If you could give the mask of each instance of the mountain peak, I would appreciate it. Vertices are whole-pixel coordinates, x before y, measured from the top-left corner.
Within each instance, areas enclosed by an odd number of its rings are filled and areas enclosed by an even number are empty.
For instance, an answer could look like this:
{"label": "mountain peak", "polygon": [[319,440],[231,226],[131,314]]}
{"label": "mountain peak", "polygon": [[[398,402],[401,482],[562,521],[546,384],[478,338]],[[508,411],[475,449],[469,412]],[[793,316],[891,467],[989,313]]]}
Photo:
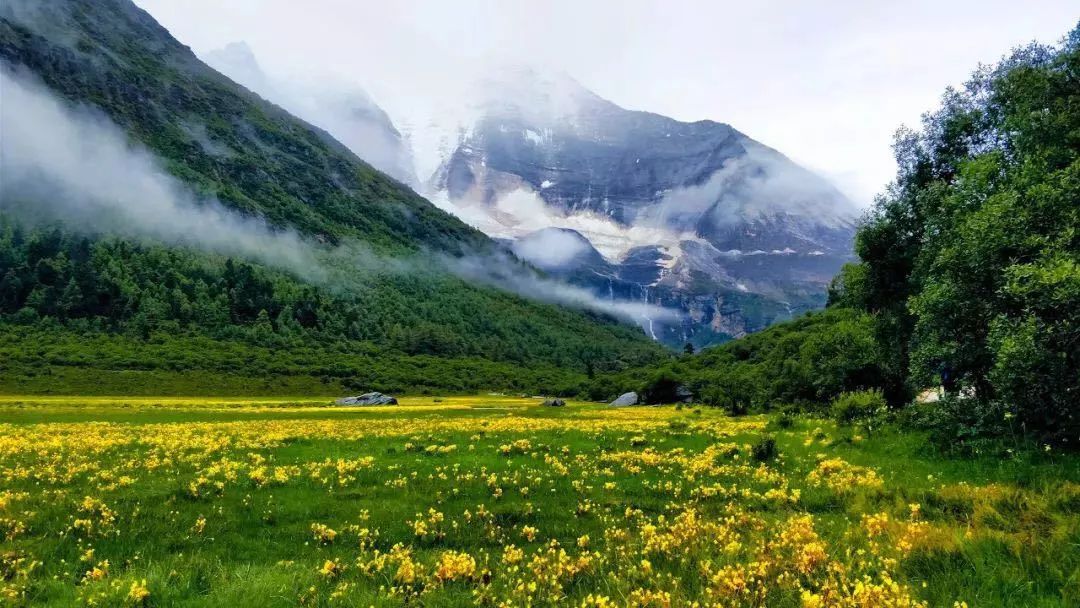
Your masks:
{"label": "mountain peak", "polygon": [[505,103],[526,110],[535,111],[547,109],[556,114],[575,111],[585,104],[605,101],[564,71],[543,70],[532,66],[506,66],[496,69],[478,80],[476,87],[480,93],[481,103],[487,110],[497,109]]}

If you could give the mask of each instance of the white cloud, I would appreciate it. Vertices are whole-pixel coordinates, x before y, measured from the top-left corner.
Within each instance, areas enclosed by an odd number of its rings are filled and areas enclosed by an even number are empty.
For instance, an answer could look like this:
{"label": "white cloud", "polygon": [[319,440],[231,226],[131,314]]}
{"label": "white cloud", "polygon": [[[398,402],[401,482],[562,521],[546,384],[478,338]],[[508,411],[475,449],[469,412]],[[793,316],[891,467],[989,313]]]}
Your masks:
{"label": "white cloud", "polygon": [[544,270],[551,270],[563,268],[591,249],[589,243],[570,232],[558,229],[548,229],[535,232],[520,239],[515,242],[513,248],[515,255]]}
{"label": "white cloud", "polygon": [[847,203],[826,180],[790,162],[770,150],[759,147],[749,147],[744,155],[730,159],[702,184],[677,189],[667,193],[660,202],[645,211],[652,223],[661,226],[693,226],[709,213],[717,224],[724,224],[782,213],[799,218],[809,219],[820,225],[833,226],[850,225],[858,215],[857,208]]}
{"label": "white cloud", "polygon": [[916,123],[921,113],[933,108],[946,85],[962,83],[979,62],[992,62],[1014,46],[1034,40],[1054,42],[1076,23],[1076,2],[1057,0],[1024,3],[1013,0],[913,0],[902,4],[848,0],[820,3],[780,0],[756,2],[661,0],[512,2],[493,0],[404,0],[397,2],[321,0],[299,3],[289,0],[137,0],[184,42],[200,50],[216,48],[237,39],[248,41],[269,72],[298,75],[328,72],[363,86],[390,112],[396,123],[422,127],[430,118],[444,119],[431,105],[456,112],[466,87],[493,64],[524,63],[568,71],[586,86],[623,107],[653,111],[684,120],[712,119],[730,124],[814,170],[833,177],[850,197],[864,205],[895,173],[889,144],[898,125]]}

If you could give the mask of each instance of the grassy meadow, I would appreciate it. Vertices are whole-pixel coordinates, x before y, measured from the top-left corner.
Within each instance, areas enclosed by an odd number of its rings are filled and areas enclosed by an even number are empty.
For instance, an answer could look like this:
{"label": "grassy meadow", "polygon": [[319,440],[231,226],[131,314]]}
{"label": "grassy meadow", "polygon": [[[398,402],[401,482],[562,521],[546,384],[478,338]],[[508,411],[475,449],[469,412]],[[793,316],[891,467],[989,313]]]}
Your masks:
{"label": "grassy meadow", "polygon": [[919,434],[779,415],[728,418],[715,410],[667,407],[615,408],[571,401],[565,408],[543,407],[538,399],[495,396],[405,398],[397,407],[345,408],[328,406],[329,398],[94,398],[7,396],[0,399],[0,602],[35,606],[752,606],[789,607],[860,606],[1080,606],[1080,460],[1049,449],[963,460],[938,456]]}

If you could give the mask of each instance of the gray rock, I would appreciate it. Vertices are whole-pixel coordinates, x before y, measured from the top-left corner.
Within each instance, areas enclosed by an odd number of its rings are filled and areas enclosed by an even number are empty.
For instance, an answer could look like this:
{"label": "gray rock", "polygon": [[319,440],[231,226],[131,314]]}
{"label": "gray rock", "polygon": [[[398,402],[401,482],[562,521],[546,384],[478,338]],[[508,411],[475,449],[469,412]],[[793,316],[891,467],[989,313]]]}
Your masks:
{"label": "gray rock", "polygon": [[635,392],[631,391],[623,394],[608,405],[617,407],[637,405],[639,402],[639,395]]}
{"label": "gray rock", "polygon": [[561,399],[557,398],[550,399],[546,399],[542,404],[543,406],[554,407],[561,407],[566,405],[565,401]]}
{"label": "gray rock", "polygon": [[335,404],[339,405],[356,406],[398,405],[396,398],[377,392],[370,392],[361,395],[342,398],[335,400]]}

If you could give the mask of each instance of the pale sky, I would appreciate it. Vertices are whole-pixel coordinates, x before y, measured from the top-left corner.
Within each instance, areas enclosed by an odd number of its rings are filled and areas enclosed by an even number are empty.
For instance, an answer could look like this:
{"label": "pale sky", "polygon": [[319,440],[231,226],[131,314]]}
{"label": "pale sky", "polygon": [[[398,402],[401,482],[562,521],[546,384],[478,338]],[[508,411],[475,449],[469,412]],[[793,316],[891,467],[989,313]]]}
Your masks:
{"label": "pale sky", "polygon": [[1056,43],[1076,24],[1080,13],[1074,0],[911,0],[904,2],[869,0],[727,2],[723,1],[569,0],[526,2],[519,0],[359,0],[135,0],[183,42],[201,53],[240,40],[247,42],[268,74],[311,81],[327,76],[360,85],[398,121],[432,100],[446,101],[491,66],[524,64],[565,71],[596,93],[624,107],[655,112],[688,121],[707,119],[725,122],[825,176],[863,205],[893,177],[892,135],[901,124],[916,125],[922,113],[935,107],[946,85],[960,85],[979,64],[993,62],[1017,45],[1033,41]]}

